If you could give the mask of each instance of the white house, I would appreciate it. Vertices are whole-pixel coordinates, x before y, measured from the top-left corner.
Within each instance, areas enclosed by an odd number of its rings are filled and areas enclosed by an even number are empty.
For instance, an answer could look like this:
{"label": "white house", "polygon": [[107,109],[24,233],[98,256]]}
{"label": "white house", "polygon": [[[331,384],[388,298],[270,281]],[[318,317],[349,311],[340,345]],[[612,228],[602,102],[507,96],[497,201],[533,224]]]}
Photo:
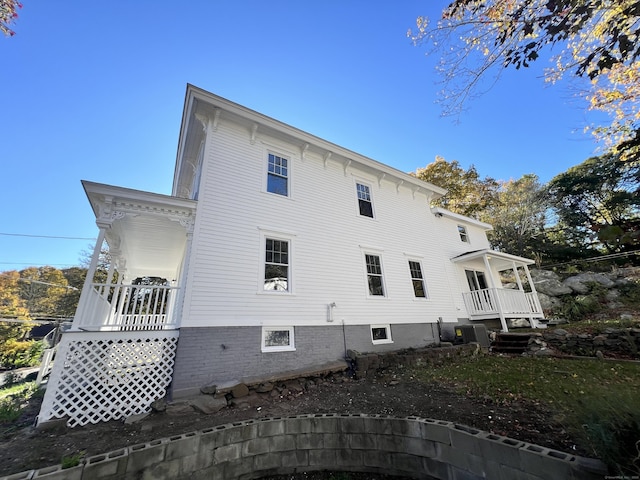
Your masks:
{"label": "white house", "polygon": [[[99,230],[98,240],[72,329],[63,336],[46,393],[39,422],[68,416],[70,426],[120,418],[147,411],[151,402],[168,394],[176,398],[197,392],[202,385],[320,365],[344,358],[347,349],[372,352],[425,346],[439,342],[439,326],[493,320],[505,331],[511,318],[542,319],[542,312],[528,270],[531,260],[490,250],[486,235],[491,226],[429,205],[446,192],[441,188],[200,89],[188,85],[179,140],[172,195],[168,196],[83,181]],[[107,243],[111,259],[107,278],[95,276],[102,246]],[[503,289],[498,271],[514,270],[518,288]]]}

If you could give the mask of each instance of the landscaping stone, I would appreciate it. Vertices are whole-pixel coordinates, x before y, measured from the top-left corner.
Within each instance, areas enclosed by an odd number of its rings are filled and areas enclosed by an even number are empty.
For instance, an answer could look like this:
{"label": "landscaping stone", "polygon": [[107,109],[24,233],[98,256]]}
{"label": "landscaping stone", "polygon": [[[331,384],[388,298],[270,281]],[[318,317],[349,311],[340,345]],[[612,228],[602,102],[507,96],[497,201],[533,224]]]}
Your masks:
{"label": "landscaping stone", "polygon": [[222,398],[216,398],[209,395],[201,395],[191,399],[190,403],[194,409],[204,414],[212,414],[217,412],[228,406],[227,405],[227,401]]}

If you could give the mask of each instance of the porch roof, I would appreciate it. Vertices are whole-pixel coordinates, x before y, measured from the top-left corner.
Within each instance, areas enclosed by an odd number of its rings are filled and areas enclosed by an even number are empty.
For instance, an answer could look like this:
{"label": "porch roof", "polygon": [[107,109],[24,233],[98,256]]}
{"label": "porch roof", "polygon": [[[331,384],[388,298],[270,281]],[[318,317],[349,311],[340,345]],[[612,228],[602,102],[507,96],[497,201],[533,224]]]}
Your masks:
{"label": "porch roof", "polygon": [[105,238],[117,265],[126,268],[128,280],[143,276],[158,276],[170,280],[175,279],[184,256],[188,226],[194,221],[197,202],[192,200],[91,182],[83,181],[83,185],[99,226],[107,226]]}
{"label": "porch roof", "polygon": [[513,263],[524,265],[531,265],[535,263],[534,260],[489,249],[483,249],[479,250],[467,252],[452,258],[451,261],[455,263],[460,263],[485,258],[499,270],[504,270],[512,268]]}

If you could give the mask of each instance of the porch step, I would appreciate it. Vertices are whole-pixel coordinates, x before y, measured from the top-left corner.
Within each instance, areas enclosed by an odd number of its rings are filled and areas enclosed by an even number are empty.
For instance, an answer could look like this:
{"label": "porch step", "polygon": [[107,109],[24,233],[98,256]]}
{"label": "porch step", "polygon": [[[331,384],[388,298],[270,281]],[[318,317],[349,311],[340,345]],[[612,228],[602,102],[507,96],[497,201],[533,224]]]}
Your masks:
{"label": "porch step", "polygon": [[491,347],[492,352],[515,354],[523,354],[528,348],[529,340],[532,334],[518,333],[496,333],[496,337]]}

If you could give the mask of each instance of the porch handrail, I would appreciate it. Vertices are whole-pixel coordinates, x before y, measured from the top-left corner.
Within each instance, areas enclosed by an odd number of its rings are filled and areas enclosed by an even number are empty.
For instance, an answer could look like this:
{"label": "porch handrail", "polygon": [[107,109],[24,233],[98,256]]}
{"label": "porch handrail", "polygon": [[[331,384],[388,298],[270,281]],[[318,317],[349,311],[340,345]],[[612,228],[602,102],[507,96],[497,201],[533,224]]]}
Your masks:
{"label": "porch handrail", "polygon": [[151,285],[132,285],[92,283],[82,308],[79,308],[74,321],[74,328],[93,331],[131,331],[175,329],[177,324],[173,321],[173,302],[179,287],[173,286]]}
{"label": "porch handrail", "polygon": [[528,314],[533,313],[538,314],[542,313],[539,301],[536,295],[532,292],[528,293],[520,290],[499,288],[487,288],[463,293],[464,302],[469,315],[506,314]]}

